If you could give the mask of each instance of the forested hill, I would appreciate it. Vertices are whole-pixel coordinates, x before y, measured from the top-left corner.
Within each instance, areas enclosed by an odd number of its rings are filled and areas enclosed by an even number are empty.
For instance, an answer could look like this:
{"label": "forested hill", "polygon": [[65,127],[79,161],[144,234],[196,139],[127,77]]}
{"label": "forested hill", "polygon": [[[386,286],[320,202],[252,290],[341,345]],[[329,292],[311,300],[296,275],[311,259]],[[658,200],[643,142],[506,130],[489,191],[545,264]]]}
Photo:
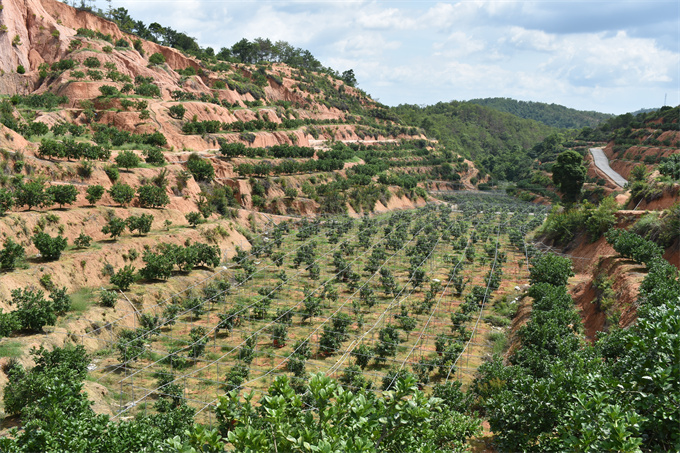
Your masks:
{"label": "forested hill", "polygon": [[614,115],[591,111],[582,111],[569,108],[561,105],[538,102],[526,101],[520,101],[508,98],[486,98],[482,99],[472,99],[467,102],[488,107],[500,111],[513,114],[522,118],[535,120],[552,127],[577,129],[588,126],[593,127]]}
{"label": "forested hill", "polygon": [[475,161],[480,162],[509,153],[525,154],[521,150],[529,149],[557,130],[533,120],[522,119],[514,115],[498,111],[491,108],[465,102],[452,101],[447,103],[441,102],[430,106],[422,107],[415,105],[400,105],[392,109],[406,124],[422,127],[430,138],[435,138],[445,145],[453,148],[458,152]]}

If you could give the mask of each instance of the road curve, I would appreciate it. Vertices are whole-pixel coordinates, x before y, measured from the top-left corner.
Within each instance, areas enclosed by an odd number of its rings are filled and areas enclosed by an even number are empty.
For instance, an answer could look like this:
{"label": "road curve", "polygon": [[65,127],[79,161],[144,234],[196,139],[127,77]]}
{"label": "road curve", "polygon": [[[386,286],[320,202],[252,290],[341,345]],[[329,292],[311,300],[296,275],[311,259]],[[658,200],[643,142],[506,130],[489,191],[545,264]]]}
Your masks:
{"label": "road curve", "polygon": [[609,166],[609,162],[606,156],[601,148],[590,148],[589,150],[593,158],[595,164],[597,168],[603,172],[607,176],[616,184],[622,188],[627,182],[627,180]]}

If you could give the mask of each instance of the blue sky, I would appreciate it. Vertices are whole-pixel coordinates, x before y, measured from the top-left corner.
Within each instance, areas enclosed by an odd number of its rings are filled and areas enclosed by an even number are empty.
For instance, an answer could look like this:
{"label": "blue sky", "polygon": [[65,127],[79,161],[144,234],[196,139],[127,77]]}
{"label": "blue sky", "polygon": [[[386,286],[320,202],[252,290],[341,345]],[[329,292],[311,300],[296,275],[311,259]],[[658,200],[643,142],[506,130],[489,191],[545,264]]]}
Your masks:
{"label": "blue sky", "polygon": [[[680,2],[663,0],[629,1],[471,1],[449,2],[425,1],[328,1],[136,0],[132,1],[112,0],[112,7],[125,7],[133,17],[146,23],[157,22],[196,37],[202,46],[227,47],[244,37],[251,39],[260,37],[287,41],[295,46],[310,50],[322,63],[340,71],[352,68],[357,76],[359,87],[385,104],[431,104],[435,102],[490,97],[501,97],[561,104],[573,108],[619,114],[643,108],[662,106],[666,95],[668,105],[680,105]],[[105,1],[98,0],[98,5],[104,9]]]}

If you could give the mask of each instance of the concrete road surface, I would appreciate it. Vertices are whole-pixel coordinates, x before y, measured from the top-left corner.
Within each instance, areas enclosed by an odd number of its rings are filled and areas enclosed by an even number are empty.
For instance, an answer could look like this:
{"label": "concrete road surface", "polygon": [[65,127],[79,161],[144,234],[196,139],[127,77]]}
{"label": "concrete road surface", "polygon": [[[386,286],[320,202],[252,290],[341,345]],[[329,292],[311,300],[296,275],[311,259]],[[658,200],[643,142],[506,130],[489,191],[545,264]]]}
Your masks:
{"label": "concrete road surface", "polygon": [[627,180],[623,178],[620,174],[613,170],[609,165],[609,161],[604,153],[601,148],[589,148],[590,152],[593,157],[595,165],[612,180],[618,185],[622,188],[627,182]]}

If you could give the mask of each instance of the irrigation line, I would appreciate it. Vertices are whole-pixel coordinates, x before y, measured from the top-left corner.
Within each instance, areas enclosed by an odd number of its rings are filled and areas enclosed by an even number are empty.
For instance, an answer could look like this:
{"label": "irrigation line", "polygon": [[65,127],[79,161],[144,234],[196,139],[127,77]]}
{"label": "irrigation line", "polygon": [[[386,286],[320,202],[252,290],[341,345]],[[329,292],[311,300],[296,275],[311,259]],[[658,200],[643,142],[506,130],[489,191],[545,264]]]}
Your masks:
{"label": "irrigation line", "polygon": [[[394,306],[395,302],[402,294],[404,290],[413,279],[414,275],[413,274],[403,286],[387,308],[383,311],[374,324],[367,330],[356,340],[349,344],[345,351],[338,361],[328,369],[328,374],[333,373],[346,359],[353,349],[353,346],[360,343],[367,335],[375,329],[380,321],[384,321],[385,314]],[[426,257],[421,262],[418,267],[421,267],[433,254],[443,235],[443,232],[437,240],[437,243],[432,248]],[[408,294],[399,301],[399,305],[415,291],[413,287]],[[451,229],[453,225],[448,228]]]}
{"label": "irrigation line", "polygon": [[[468,348],[474,336],[477,329],[483,313],[484,308],[486,304],[489,293],[490,283],[491,285],[491,279],[489,279],[482,302],[480,308],[478,317],[473,328],[472,335],[471,333],[470,338],[466,343],[463,350],[458,356],[450,368],[447,374],[446,381],[444,381],[448,383],[452,370],[456,367],[457,363]],[[498,231],[496,239],[496,248],[494,256],[494,260],[491,271],[489,275],[493,276],[498,257],[498,249],[501,227],[500,223],[498,226]]]}
{"label": "irrigation line", "polygon": [[[258,334],[268,327],[276,322],[280,317],[267,324],[261,328],[254,332],[237,346],[233,348],[228,352],[217,359],[201,368],[191,371],[193,373],[180,376],[176,379],[172,381],[173,383],[182,377],[189,377],[193,374],[197,373],[210,366],[219,362],[223,358],[227,356],[237,349],[241,347],[249,339]],[[350,265],[363,256],[368,253],[368,251],[377,245],[377,244],[386,239],[387,236],[385,236],[380,240],[375,243],[361,255],[357,257],[352,261],[344,269],[337,273],[336,273],[334,277],[327,280],[316,288],[314,292],[323,286],[324,286],[327,281],[331,280],[345,270]],[[174,354],[168,354],[163,358],[144,367],[136,371],[132,374],[130,376],[126,376],[121,382],[129,377],[132,378],[137,374],[152,366],[169,357]],[[311,297],[312,292],[309,296],[305,297],[302,301],[299,302],[295,305],[297,306],[301,305],[308,297]],[[211,333],[215,330],[217,326],[210,330],[203,338],[207,337]],[[397,230],[396,228],[390,232],[390,234]],[[329,318],[327,318],[322,325],[326,323]],[[338,310],[342,308],[346,303],[344,303]],[[121,415],[122,413],[117,414],[116,417]],[[192,345],[198,343],[198,341],[192,344]],[[410,224],[410,219],[409,222]],[[356,290],[355,293],[356,295]]]}
{"label": "irrigation line", "polygon": [[[251,305],[244,307],[239,311],[233,314],[232,317],[233,317],[253,307],[276,291],[279,288],[287,282],[282,282],[266,295],[251,304]],[[200,305],[212,300],[225,292],[225,290],[210,298],[202,301],[198,303],[194,306],[177,315],[171,319],[176,321],[179,317],[187,314]],[[128,344],[137,339],[148,336],[149,332],[153,332],[160,329],[162,327],[169,325],[170,320],[167,321],[151,330],[143,333],[127,342]],[[217,330],[220,324],[219,322],[217,325],[208,331],[205,335],[194,342],[186,346],[190,347],[201,342],[205,338],[209,337],[211,333]],[[340,243],[333,249],[316,259],[314,262],[315,263],[328,255],[342,246],[344,242]],[[352,263],[367,253],[371,249],[387,237],[383,237],[366,250],[363,254],[357,257]],[[140,357],[145,352],[142,352],[121,365],[117,369],[121,367],[125,368],[126,364]],[[323,286],[329,281],[334,278],[329,278],[316,288],[312,294],[317,290]],[[272,324],[285,315],[285,313],[268,324],[260,330],[262,330]],[[149,365],[149,366],[154,365],[160,361],[165,359],[170,356],[174,355],[174,353],[167,355],[161,359]],[[295,274],[295,276],[299,275],[307,269],[304,268]],[[299,305],[309,298],[311,295],[305,297],[298,305]],[[247,279],[238,285],[242,287],[245,282],[250,279]],[[269,265],[259,270],[268,269]],[[236,347],[238,348],[245,343],[245,341]],[[100,379],[106,376],[106,374],[99,378]],[[107,374],[108,374],[117,370],[113,370]],[[347,267],[340,271],[343,272]],[[296,249],[297,251],[301,246]],[[259,331],[255,332],[259,334]],[[124,379],[127,379],[127,375]]]}

